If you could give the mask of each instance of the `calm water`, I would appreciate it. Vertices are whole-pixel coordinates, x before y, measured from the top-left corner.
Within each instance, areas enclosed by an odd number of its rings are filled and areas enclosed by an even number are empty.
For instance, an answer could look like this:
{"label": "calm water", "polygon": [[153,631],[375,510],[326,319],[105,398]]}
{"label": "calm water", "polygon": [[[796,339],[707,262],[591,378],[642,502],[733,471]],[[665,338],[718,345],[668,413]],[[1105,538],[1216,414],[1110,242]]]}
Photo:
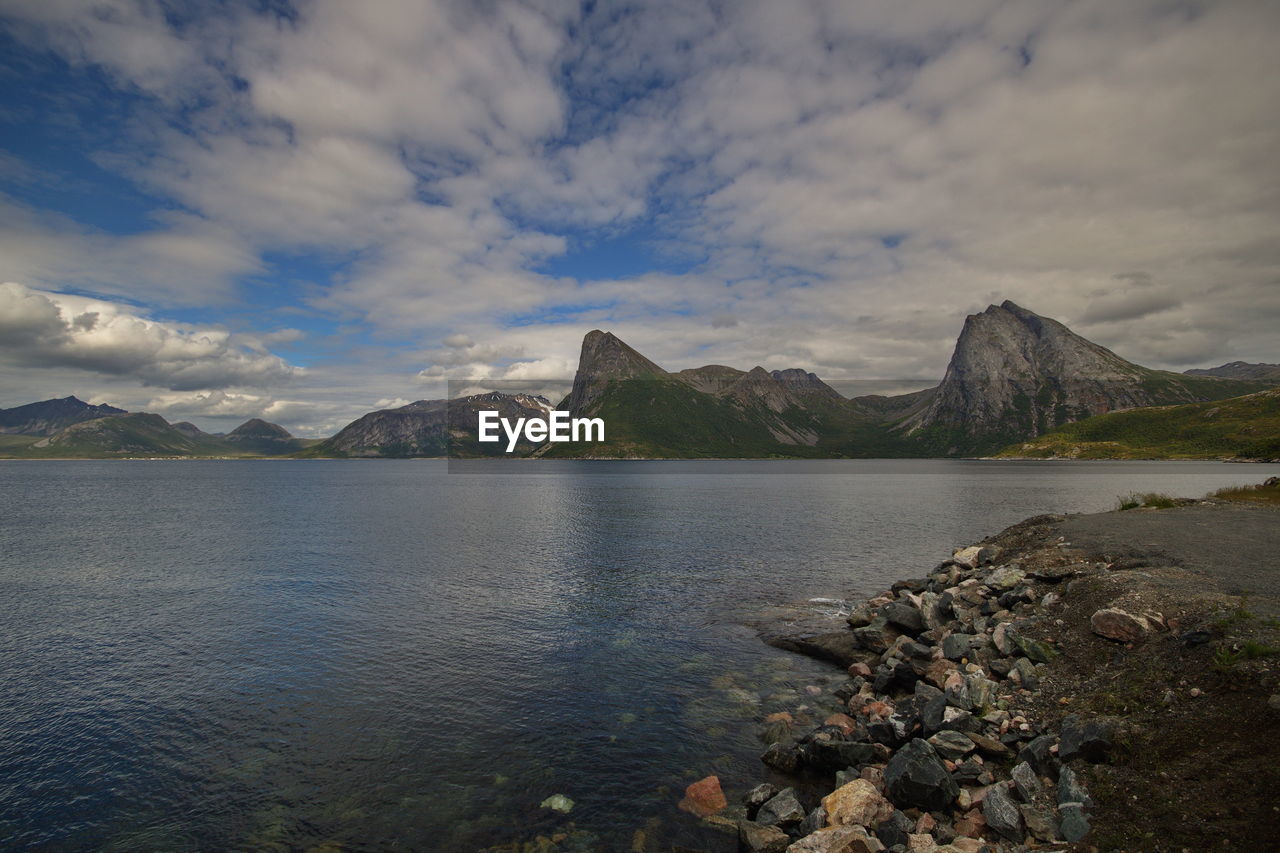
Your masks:
{"label": "calm water", "polygon": [[[764,775],[755,726],[762,714],[814,702],[805,689],[833,671],[763,646],[742,621],[771,602],[872,592],[897,577],[917,575],[958,546],[1037,512],[1106,510],[1120,492],[1152,490],[1191,495],[1280,473],[1280,466],[1200,463],[1059,463],[896,461],[713,463],[520,463],[462,475],[434,462],[12,462],[0,465],[0,795],[0,845],[7,849],[201,850],[239,848],[468,851],[556,832],[568,832],[564,850],[628,850],[641,829],[648,850],[668,849],[673,840],[721,851],[736,847],[674,808],[685,784],[715,771],[733,798]],[[560,792],[577,802],[568,816],[538,808],[543,799]]]}

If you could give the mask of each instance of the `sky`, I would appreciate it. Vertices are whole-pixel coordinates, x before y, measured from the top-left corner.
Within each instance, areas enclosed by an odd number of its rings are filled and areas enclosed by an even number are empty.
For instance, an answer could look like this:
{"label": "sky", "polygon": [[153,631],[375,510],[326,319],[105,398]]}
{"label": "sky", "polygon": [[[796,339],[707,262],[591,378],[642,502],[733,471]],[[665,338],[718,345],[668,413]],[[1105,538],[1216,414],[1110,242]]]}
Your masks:
{"label": "sky", "polygon": [[712,363],[812,370],[827,379],[941,377],[965,315],[1009,298],[1145,365],[1176,370],[1240,360],[1280,362],[1280,4],[1263,2],[790,0],[597,2],[470,0],[159,2],[148,0],[0,0],[0,407],[71,394],[221,430],[260,416],[307,436],[327,435],[371,409],[444,396],[447,380],[571,378],[583,333],[606,328],[670,370]]}

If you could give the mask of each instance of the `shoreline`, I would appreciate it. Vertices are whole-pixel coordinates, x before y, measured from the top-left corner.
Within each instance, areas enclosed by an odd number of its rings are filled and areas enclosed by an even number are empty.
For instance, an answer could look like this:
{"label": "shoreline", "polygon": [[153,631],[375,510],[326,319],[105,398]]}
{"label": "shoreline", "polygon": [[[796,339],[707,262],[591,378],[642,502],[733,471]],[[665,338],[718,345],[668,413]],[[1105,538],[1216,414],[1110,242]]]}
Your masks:
{"label": "shoreline", "polygon": [[[1205,500],[1174,509],[1031,517],[956,553],[921,578],[903,580],[859,604],[836,630],[763,637],[770,645],[840,665],[850,676],[831,691],[845,709],[814,726],[800,713],[776,713],[762,720],[764,779],[736,806],[703,818],[738,834],[739,849],[751,853],[965,853],[1060,850],[1280,849],[1270,791],[1280,779],[1280,747],[1252,743],[1250,735],[1280,720],[1280,679],[1272,656],[1280,653],[1280,618],[1254,615],[1230,588],[1258,555],[1218,568],[1213,553],[1235,551],[1228,534],[1269,537],[1266,547],[1274,547],[1280,508]],[[1180,553],[1164,553],[1142,544],[1155,524],[1193,531]],[[1176,772],[1192,778],[1203,765],[1215,766],[1209,785],[1182,781],[1177,794],[1166,791]],[[1261,611],[1280,615],[1280,603],[1263,601]],[[696,802],[702,780],[685,793]],[[1200,538],[1208,559],[1190,547]],[[1237,761],[1221,761],[1224,744]]]}

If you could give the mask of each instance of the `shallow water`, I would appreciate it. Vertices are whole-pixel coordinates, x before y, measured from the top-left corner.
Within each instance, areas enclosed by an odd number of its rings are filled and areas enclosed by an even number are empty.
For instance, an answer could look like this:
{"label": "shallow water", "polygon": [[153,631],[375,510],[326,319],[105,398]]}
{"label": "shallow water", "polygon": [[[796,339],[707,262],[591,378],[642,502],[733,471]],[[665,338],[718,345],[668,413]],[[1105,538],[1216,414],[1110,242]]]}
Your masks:
{"label": "shallow water", "polygon": [[[912,461],[809,462],[512,462],[461,474],[438,462],[12,462],[0,465],[0,755],[0,847],[129,850],[304,849],[330,842],[367,850],[470,850],[569,830],[565,849],[627,850],[639,829],[655,851],[675,841],[723,851],[736,845],[674,808],[685,785],[711,772],[721,776],[731,800],[764,775],[756,732],[762,714],[814,702],[805,689],[835,670],[763,646],[744,622],[772,602],[872,593],[896,578],[919,575],[959,546],[1038,512],[1103,510],[1131,489],[1191,495],[1280,474],[1280,466],[1205,464]],[[568,816],[538,807],[556,792],[575,800]]]}

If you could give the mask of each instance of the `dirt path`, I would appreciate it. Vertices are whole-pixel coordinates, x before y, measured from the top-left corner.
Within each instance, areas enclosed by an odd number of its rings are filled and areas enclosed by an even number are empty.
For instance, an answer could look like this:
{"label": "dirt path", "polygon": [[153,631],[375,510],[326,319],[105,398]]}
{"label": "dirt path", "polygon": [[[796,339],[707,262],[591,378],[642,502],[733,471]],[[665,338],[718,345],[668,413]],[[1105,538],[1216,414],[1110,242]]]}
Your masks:
{"label": "dirt path", "polygon": [[1155,566],[1177,566],[1208,578],[1225,594],[1248,597],[1251,609],[1280,616],[1280,507],[1237,503],[1214,503],[1155,510],[1145,509],[1067,517],[1059,531],[1073,545],[1110,562],[1133,559]]}

